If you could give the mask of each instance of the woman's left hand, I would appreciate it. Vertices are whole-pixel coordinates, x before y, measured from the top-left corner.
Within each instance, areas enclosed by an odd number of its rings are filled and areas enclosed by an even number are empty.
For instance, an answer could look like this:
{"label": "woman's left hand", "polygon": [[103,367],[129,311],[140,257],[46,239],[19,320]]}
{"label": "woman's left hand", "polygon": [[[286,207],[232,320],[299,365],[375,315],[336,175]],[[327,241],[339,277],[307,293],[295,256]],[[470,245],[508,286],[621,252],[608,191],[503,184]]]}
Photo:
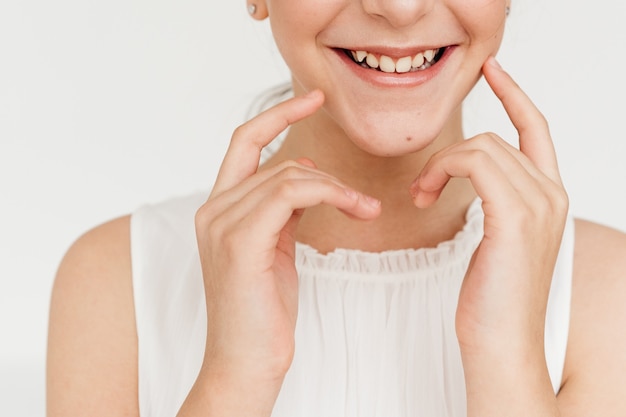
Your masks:
{"label": "woman's left hand", "polygon": [[[456,319],[456,329],[462,355],[468,390],[468,408],[487,416],[489,407],[477,406],[479,395],[471,401],[473,389],[510,390],[519,397],[518,385],[531,384],[536,387],[539,381],[549,384],[543,347],[546,306],[552,277],[568,211],[568,199],[559,174],[553,145],[546,120],[522,90],[494,59],[490,58],[483,66],[483,73],[490,86],[502,103],[519,134],[519,150],[492,133],[486,133],[443,149],[431,158],[412,187],[415,203],[419,207],[426,207],[435,202],[451,177],[469,178],[482,201],[484,213],[484,236],[469,265],[460,293]],[[525,415],[533,415],[531,406],[524,409]],[[554,398],[554,393],[543,391],[544,395]]]}

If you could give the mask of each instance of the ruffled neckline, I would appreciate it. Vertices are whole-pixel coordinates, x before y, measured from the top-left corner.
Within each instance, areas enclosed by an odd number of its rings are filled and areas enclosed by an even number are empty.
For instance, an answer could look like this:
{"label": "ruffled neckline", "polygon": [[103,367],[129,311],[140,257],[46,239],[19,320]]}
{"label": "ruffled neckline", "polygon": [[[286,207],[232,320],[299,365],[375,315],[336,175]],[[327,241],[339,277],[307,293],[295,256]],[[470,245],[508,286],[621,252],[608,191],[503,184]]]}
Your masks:
{"label": "ruffled neckline", "polygon": [[335,276],[339,274],[344,276],[353,274],[382,276],[389,275],[415,274],[415,272],[430,271],[453,267],[461,263],[466,263],[482,238],[483,234],[483,222],[484,216],[481,205],[482,201],[477,197],[470,205],[466,213],[466,222],[463,227],[452,239],[439,243],[436,247],[426,248],[392,250],[380,252],[369,252],[360,250],[339,248],[325,254],[318,252],[315,248],[300,242],[296,242],[296,266],[300,272],[313,271]]}

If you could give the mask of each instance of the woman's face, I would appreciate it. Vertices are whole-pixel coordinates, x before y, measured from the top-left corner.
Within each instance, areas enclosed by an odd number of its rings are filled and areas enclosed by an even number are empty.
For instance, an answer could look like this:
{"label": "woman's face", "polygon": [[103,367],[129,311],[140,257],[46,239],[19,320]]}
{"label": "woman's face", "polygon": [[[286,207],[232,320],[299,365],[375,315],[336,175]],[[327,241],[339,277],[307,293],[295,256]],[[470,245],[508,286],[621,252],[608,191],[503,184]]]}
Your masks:
{"label": "woman's face", "polygon": [[325,113],[320,117],[333,128],[338,126],[362,149],[377,155],[398,155],[423,148],[435,139],[479,78],[483,62],[498,49],[503,33],[507,0],[265,0],[277,45],[292,73],[296,94],[319,87],[326,94]]}

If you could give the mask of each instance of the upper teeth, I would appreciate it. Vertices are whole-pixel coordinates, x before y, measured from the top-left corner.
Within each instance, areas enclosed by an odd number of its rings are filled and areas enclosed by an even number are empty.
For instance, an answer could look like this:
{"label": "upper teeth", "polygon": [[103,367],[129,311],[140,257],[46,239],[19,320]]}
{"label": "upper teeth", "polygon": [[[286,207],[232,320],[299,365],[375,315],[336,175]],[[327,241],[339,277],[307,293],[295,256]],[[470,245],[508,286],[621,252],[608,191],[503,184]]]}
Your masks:
{"label": "upper teeth", "polygon": [[398,73],[405,73],[414,70],[418,70],[428,68],[433,62],[434,58],[440,49],[429,49],[412,56],[408,56],[402,57],[396,60],[385,55],[376,56],[375,54],[363,50],[355,51],[350,51],[352,56],[355,61],[363,64],[375,69],[379,69],[384,72],[389,73],[397,72]]}

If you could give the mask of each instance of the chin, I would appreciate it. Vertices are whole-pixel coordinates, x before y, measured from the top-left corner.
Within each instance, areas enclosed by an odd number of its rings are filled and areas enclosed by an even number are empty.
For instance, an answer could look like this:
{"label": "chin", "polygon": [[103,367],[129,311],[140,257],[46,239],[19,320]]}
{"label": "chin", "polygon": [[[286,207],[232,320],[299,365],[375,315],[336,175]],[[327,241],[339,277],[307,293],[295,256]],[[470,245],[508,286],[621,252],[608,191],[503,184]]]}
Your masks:
{"label": "chin", "polygon": [[[436,143],[435,147],[440,148],[454,140],[462,140],[460,104],[463,98],[458,95],[439,91],[432,92],[427,98],[414,97],[409,89],[390,92],[377,98],[357,96],[338,97],[331,93],[327,94],[328,99],[325,105],[326,114],[340,130],[344,132],[353,144],[361,150],[369,154],[381,157],[396,157],[418,152],[427,148]],[[402,103],[421,103],[408,106]]]}
{"label": "chin", "polygon": [[[436,147],[440,147],[454,138],[448,134],[456,124],[457,112],[453,111],[444,111],[448,106],[442,103],[436,112],[429,111],[425,108],[418,109],[408,112],[397,109],[383,112],[377,111],[367,111],[349,115],[344,113],[344,122],[342,128],[349,138],[359,149],[372,155],[383,157],[396,157],[418,152],[440,142]],[[446,139],[442,137],[442,132],[446,133]]]}
{"label": "chin", "polygon": [[358,129],[358,131],[348,131],[348,136],[355,145],[363,151],[369,154],[380,157],[397,157],[419,152],[434,144],[441,133],[442,129],[440,127],[430,125],[428,129],[416,128],[406,124],[398,124],[395,126],[391,126],[385,129],[379,127],[370,129]]}

